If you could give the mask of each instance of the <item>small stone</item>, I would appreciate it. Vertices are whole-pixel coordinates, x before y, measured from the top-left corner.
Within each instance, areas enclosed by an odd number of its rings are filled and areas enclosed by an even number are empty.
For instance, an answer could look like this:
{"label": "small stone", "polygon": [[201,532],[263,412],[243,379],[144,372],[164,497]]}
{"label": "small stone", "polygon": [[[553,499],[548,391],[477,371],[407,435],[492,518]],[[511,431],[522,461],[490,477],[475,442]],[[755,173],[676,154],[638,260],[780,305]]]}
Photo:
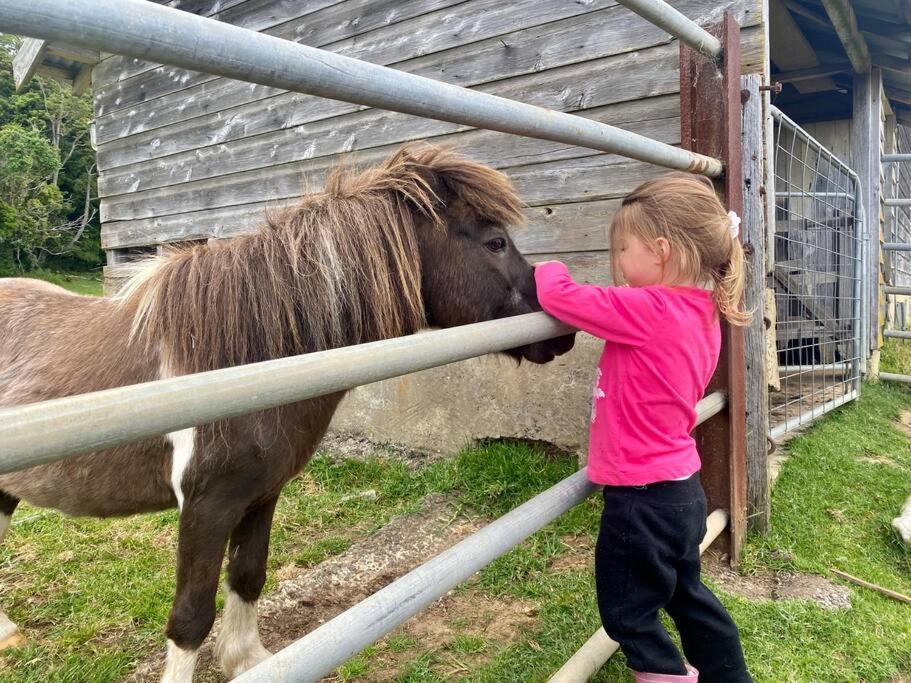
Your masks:
{"label": "small stone", "polygon": [[376,490],[370,489],[354,494],[347,495],[341,498],[339,502],[343,503],[356,499],[371,501],[377,500],[378,494]]}
{"label": "small stone", "polygon": [[74,559],[75,555],[74,551],[69,550],[61,553],[57,556],[57,561],[61,563],[65,563],[70,561]]}

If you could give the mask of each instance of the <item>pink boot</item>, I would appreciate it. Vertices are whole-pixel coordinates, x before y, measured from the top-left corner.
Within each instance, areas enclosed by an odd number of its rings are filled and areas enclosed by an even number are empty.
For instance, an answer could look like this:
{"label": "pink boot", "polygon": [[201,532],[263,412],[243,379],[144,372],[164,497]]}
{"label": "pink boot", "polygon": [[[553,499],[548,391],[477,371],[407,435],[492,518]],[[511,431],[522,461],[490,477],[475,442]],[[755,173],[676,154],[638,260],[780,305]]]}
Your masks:
{"label": "pink boot", "polygon": [[636,683],[698,683],[698,671],[690,665],[686,664],[687,673],[684,675],[675,675],[651,673],[634,672]]}

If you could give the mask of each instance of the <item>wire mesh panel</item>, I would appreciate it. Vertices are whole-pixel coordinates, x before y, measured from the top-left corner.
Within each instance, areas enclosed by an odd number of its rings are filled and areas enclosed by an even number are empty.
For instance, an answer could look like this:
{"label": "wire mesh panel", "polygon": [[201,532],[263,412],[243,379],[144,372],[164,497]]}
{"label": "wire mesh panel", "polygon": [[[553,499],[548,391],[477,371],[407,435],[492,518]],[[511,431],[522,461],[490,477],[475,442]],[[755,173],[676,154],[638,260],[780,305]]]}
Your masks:
{"label": "wire mesh panel", "polygon": [[770,378],[769,409],[771,433],[774,437],[807,423],[835,407],[856,397],[859,385],[862,257],[856,176],[853,171],[790,119],[775,111],[775,199],[774,264],[770,283],[775,299],[775,341],[779,376]]}

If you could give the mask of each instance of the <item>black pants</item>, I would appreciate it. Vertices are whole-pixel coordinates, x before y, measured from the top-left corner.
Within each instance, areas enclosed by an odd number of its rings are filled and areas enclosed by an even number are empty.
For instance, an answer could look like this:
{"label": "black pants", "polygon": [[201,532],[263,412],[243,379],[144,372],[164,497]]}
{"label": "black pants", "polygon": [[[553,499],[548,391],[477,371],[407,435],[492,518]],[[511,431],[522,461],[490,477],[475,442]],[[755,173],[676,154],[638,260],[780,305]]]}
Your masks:
{"label": "black pants", "polygon": [[605,504],[596,551],[596,579],[599,610],[606,633],[619,644],[633,670],[644,672],[681,675],[686,673],[683,659],[659,620],[659,610],[664,608],[677,626],[687,660],[700,671],[700,683],[739,683],[752,681],[745,664],[738,631],[729,614],[710,590],[701,583],[699,545],[706,531],[706,500],[698,475],[684,481],[656,483],[643,487],[604,487]]}

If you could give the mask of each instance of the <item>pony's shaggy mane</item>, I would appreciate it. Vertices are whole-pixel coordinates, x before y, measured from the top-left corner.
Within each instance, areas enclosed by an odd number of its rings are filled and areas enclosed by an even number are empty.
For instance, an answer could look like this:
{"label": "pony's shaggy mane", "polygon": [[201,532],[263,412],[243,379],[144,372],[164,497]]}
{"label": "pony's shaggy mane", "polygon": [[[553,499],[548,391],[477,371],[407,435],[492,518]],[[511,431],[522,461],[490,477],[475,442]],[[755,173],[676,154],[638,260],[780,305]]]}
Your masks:
{"label": "pony's shaggy mane", "polygon": [[522,204],[505,175],[445,148],[423,145],[403,148],[380,166],[361,171],[338,167],[330,173],[323,191],[304,196],[299,204],[268,216],[265,225],[255,234],[174,251],[154,259],[128,283],[119,296],[123,305],[134,309],[133,335],[151,348],[160,348],[166,366],[181,375],[409,334],[426,325],[415,217],[422,216],[437,229],[445,229],[445,210],[458,200],[480,220],[508,226],[522,222]]}

